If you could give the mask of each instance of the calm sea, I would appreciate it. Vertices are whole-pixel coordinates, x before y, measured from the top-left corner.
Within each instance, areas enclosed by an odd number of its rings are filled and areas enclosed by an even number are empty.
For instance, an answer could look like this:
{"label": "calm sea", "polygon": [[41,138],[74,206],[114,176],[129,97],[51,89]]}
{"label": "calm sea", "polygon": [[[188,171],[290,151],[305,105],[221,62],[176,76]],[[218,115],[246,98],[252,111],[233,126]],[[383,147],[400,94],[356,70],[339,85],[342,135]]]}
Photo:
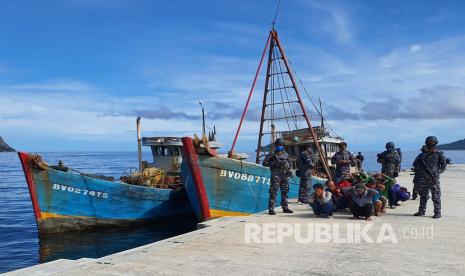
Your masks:
{"label": "calm sea", "polygon": [[[62,258],[70,259],[89,258],[95,258],[136,247],[190,231],[196,228],[196,221],[189,221],[161,224],[156,226],[105,230],[101,230],[94,232],[80,232],[54,236],[39,240],[31,203],[21,166],[16,153],[0,153],[0,273]],[[137,165],[137,157],[135,153],[104,152],[106,153],[91,152],[93,153],[41,153],[46,161],[50,164],[56,164],[60,159],[68,166],[84,172],[109,175],[119,178],[125,171],[134,170]],[[376,152],[363,152],[365,159],[364,166],[367,171],[377,171],[380,167],[376,162]],[[446,151],[446,156],[456,163],[465,163],[465,151]],[[404,156],[403,168],[409,168],[418,152],[414,151],[405,151]],[[150,160],[150,154],[144,153],[144,160]]]}
{"label": "calm sea", "polygon": [[[196,221],[192,220],[172,222],[143,227],[118,229],[100,229],[94,232],[79,232],[50,236],[45,239],[39,239],[31,202],[25,178],[18,157],[16,153],[0,153],[0,273],[58,259],[96,258],[137,247],[173,236],[185,233],[196,229]],[[125,171],[134,170],[137,165],[137,153],[97,153],[40,153],[49,164],[56,164],[60,159],[66,165],[80,171],[99,174],[109,175],[119,178]],[[150,154],[145,153],[144,160],[151,160]]]}

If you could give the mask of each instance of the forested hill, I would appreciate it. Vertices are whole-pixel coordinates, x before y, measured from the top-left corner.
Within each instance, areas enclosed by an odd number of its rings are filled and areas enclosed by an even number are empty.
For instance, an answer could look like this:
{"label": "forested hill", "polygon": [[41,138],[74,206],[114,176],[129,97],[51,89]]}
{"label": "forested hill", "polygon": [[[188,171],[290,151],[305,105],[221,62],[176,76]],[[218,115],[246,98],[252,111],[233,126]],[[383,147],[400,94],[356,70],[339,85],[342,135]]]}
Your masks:
{"label": "forested hill", "polygon": [[7,144],[6,143],[0,135],[0,152],[12,152],[16,151]]}
{"label": "forested hill", "polygon": [[457,141],[451,143],[439,145],[438,148],[438,149],[445,150],[465,150],[465,139]]}

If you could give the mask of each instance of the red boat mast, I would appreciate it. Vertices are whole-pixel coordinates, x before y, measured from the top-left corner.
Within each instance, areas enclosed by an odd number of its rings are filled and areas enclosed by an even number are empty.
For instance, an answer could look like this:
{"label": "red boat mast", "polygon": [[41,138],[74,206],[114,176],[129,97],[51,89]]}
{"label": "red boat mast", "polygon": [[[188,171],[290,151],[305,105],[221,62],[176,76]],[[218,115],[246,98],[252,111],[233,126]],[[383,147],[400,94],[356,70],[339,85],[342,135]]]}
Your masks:
{"label": "red boat mast", "polygon": [[[297,129],[297,121],[299,117],[303,118],[309,130],[314,143],[316,146],[321,162],[328,177],[331,181],[331,175],[326,163],[326,158],[318,141],[318,138],[311,124],[311,121],[304,104],[288,60],[283,47],[278,37],[277,31],[273,27],[269,34],[263,53],[252,84],[244,110],[229,153],[230,158],[234,155],[234,149],[246,114],[249,106],[250,102],[260,71],[267,48],[269,47],[267,68],[264,92],[257,149],[256,158],[256,163],[260,163],[261,154],[266,152],[262,144],[263,140],[263,136],[268,134],[272,135],[272,133],[265,133],[263,129],[265,122],[269,121],[271,125],[280,120],[285,120],[290,129],[289,119],[295,124],[295,129]],[[276,117],[275,108],[276,104],[283,107],[284,112],[282,117]],[[293,107],[294,104],[300,107],[302,113],[297,113]],[[281,101],[275,102],[275,93],[281,95]],[[290,115],[286,111],[286,104],[289,109]],[[266,118],[267,110],[270,114],[270,117]],[[294,91],[295,98],[290,94]],[[287,79],[292,83],[287,85]],[[271,103],[267,101],[270,97]],[[282,92],[284,90],[284,97]]]}

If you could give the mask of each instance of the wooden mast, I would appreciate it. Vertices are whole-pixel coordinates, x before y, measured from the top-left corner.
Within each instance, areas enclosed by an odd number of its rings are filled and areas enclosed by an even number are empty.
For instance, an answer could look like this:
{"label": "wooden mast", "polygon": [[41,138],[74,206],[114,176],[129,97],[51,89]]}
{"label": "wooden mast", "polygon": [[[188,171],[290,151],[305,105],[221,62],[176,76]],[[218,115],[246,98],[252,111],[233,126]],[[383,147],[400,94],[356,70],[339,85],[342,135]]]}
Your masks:
{"label": "wooden mast", "polygon": [[[273,31],[270,31],[270,36],[269,34],[270,39],[269,44],[270,45],[269,50],[267,68],[265,84],[263,99],[260,126],[256,156],[256,163],[258,164],[260,160],[260,154],[262,147],[262,138],[264,134],[263,133],[263,128],[265,120],[265,114],[267,101],[267,97],[269,90],[270,70],[271,72],[272,58],[273,48],[275,47],[275,43],[273,37]],[[270,149],[274,147],[270,145]]]}

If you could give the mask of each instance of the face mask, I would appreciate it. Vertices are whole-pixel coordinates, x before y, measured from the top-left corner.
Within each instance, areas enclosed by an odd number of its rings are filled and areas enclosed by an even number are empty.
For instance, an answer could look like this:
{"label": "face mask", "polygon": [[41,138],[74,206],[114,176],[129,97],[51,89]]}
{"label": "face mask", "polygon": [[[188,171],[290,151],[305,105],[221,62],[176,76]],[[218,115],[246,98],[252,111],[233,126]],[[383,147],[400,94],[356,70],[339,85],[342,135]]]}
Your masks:
{"label": "face mask", "polygon": [[284,146],[276,146],[276,151],[283,151],[284,150]]}

